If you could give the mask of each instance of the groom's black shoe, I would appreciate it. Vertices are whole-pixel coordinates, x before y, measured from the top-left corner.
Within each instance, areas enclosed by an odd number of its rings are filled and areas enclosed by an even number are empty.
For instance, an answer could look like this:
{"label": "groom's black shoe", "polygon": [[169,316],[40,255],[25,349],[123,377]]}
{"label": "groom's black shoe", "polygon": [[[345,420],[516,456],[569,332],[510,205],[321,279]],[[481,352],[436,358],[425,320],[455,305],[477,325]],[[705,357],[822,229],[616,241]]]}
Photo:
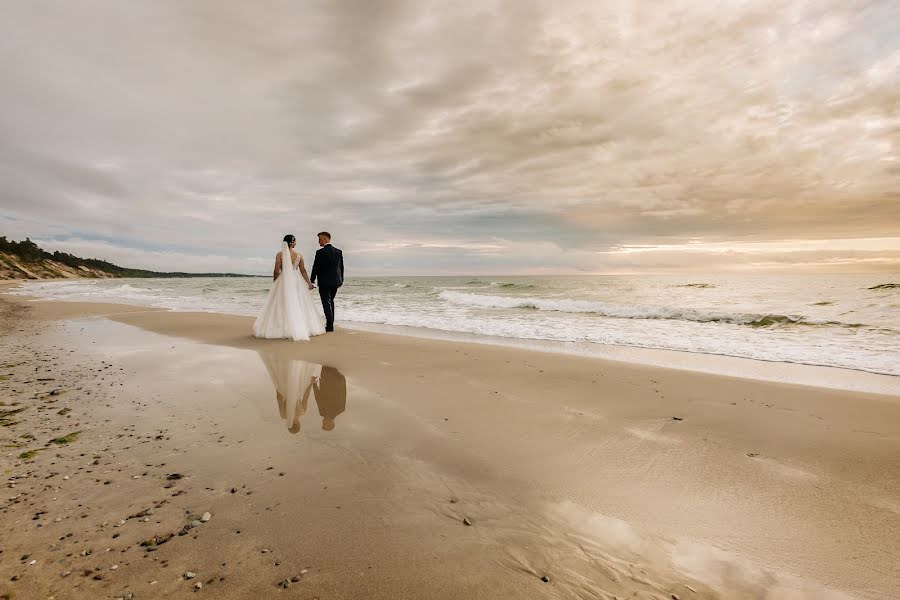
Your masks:
{"label": "groom's black shoe", "polygon": [[332,328],[326,328],[325,332],[332,332],[335,330]]}

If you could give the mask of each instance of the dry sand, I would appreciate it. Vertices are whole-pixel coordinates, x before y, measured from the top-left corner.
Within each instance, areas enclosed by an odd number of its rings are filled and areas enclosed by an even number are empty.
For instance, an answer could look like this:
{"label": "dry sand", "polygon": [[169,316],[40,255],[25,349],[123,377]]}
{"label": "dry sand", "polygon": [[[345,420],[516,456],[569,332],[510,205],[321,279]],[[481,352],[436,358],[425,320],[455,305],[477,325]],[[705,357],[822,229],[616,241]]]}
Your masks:
{"label": "dry sand", "polygon": [[[0,592],[20,598],[153,598],[208,594],[216,598],[712,598],[747,599],[900,598],[900,398],[749,380],[532,351],[344,330],[303,343],[251,339],[248,318],[79,303],[29,303],[0,296],[0,400],[2,464],[8,488],[0,503]],[[190,524],[208,511],[210,521]]]}

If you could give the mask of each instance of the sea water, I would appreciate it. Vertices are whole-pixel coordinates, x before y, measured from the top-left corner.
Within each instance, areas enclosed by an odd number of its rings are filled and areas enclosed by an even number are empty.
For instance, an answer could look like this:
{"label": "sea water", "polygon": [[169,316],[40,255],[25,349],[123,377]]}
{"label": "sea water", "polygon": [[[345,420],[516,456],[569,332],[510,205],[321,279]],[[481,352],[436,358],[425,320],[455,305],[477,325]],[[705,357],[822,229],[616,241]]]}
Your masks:
{"label": "sea water", "polygon": [[[868,274],[834,275],[620,276],[542,277],[374,277],[349,279],[337,295],[338,324],[377,324],[397,329],[414,328],[418,331],[456,332],[509,340],[545,340],[554,342],[651,348],[844,368],[900,376],[900,277]],[[123,279],[32,282],[17,293],[57,300],[116,302],[181,310],[256,315],[271,284],[270,277],[236,278]]]}

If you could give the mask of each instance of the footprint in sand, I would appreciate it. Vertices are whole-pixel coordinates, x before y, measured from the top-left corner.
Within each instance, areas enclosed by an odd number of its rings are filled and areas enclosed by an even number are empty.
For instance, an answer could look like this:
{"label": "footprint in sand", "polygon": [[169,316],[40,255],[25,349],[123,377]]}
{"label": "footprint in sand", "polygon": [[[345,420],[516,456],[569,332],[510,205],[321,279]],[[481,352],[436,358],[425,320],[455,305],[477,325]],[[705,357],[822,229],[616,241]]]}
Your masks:
{"label": "footprint in sand", "polygon": [[670,445],[680,443],[680,439],[675,437],[646,429],[631,427],[624,427],[625,431],[634,436],[643,440],[650,441],[661,444],[666,444]]}
{"label": "footprint in sand", "polygon": [[894,513],[900,515],[900,503],[886,498],[868,498],[868,503],[877,508],[885,509]]}
{"label": "footprint in sand", "polygon": [[606,418],[603,415],[584,409],[567,406],[563,406],[562,411],[565,416],[571,418],[579,417],[584,419],[593,420],[598,420]]}
{"label": "footprint in sand", "polygon": [[750,452],[745,455],[755,462],[773,470],[783,476],[794,479],[810,481],[819,478],[815,474],[805,470],[785,464],[772,458],[762,456],[758,453]]}

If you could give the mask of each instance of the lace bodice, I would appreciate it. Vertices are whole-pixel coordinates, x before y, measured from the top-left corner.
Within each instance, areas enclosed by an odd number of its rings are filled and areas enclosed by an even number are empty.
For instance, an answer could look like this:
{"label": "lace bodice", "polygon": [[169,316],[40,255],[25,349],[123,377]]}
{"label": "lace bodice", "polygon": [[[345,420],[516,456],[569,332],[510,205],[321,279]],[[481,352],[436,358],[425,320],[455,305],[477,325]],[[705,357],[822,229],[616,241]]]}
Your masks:
{"label": "lace bodice", "polygon": [[[299,253],[297,253],[296,258],[293,260],[292,265],[293,270],[299,270],[300,261],[302,260],[302,255]],[[279,253],[279,258],[281,254],[282,253]]]}

